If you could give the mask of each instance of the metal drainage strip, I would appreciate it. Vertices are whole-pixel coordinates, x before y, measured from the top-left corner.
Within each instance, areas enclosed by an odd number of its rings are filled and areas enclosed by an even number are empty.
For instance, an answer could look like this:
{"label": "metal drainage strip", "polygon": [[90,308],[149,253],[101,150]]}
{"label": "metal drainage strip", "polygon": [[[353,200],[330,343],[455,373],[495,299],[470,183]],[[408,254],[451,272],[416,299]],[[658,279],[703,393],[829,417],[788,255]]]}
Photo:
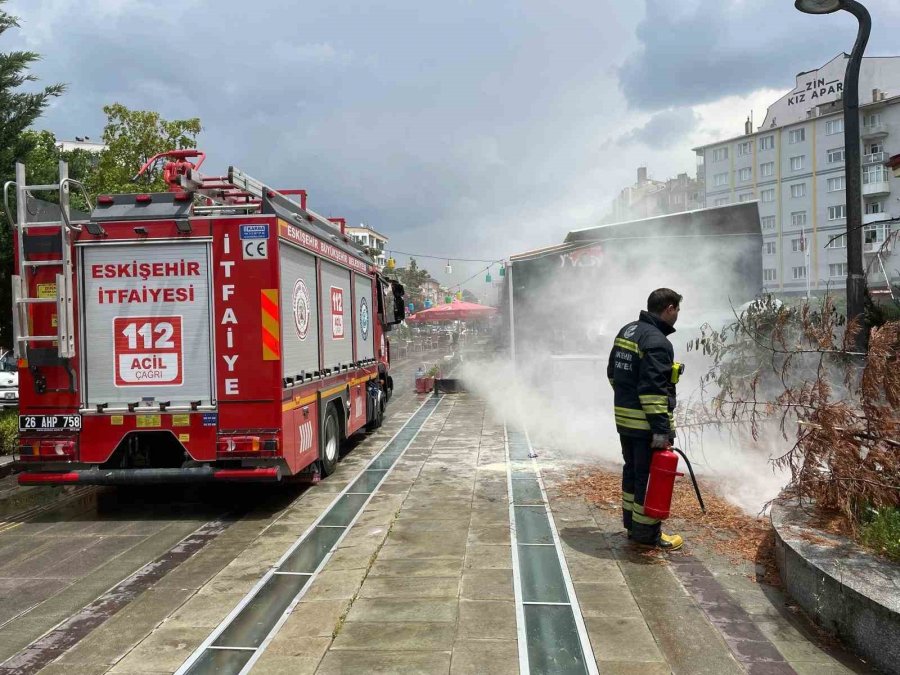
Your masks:
{"label": "metal drainage strip", "polygon": [[516,602],[520,671],[524,674],[594,674],[598,672],[582,616],[568,571],[541,477],[534,459],[530,458],[531,446],[527,433],[506,427],[507,474],[509,494],[514,586]]}
{"label": "metal drainage strip", "polygon": [[423,425],[444,397],[431,397],[417,410],[400,430],[339,495],[332,503],[263,577],[207,639],[176,672],[177,675],[246,673],[250,670],[295,605],[323,567],[398,459],[412,442]]}

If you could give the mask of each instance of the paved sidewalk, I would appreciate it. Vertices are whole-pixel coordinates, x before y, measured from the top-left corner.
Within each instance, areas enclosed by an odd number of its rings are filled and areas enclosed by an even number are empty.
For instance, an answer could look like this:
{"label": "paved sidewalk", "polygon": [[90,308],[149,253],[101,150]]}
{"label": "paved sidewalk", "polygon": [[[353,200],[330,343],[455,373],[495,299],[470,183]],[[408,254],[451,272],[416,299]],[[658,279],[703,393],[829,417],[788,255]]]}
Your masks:
{"label": "paved sidewalk", "polygon": [[[504,427],[478,399],[462,394],[445,396],[255,664],[253,673],[497,673],[519,673],[519,650],[511,551]],[[814,635],[785,605],[782,596],[745,578],[748,571],[692,546],[688,555],[656,558],[638,554],[624,539],[615,511],[598,510],[580,498],[563,497],[557,488],[574,467],[541,447],[537,465],[541,468],[559,537],[600,673],[754,674],[867,672],[861,662],[818,645]],[[165,673],[175,671],[271,566],[414,412],[422,398],[405,393],[392,403],[396,412],[384,428],[366,438],[343,462],[332,477],[310,490],[264,528],[255,540],[193,593],[190,569],[169,574],[154,590],[155,603],[172,594],[179,599],[149,633],[126,649],[116,631],[129,632],[124,622],[94,634],[43,672]]]}

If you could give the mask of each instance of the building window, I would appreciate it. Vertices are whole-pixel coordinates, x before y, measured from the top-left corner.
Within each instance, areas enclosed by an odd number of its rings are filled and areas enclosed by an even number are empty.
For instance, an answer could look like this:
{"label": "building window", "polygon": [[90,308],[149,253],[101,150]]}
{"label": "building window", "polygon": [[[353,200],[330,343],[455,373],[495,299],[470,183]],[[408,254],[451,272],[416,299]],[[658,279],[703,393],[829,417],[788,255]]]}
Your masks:
{"label": "building window", "polygon": [[723,197],[721,198],[715,199],[714,204],[714,206],[723,206],[728,204],[728,199],[727,197]]}
{"label": "building window", "polygon": [[745,202],[749,201],[753,199],[753,193],[751,192],[747,192],[749,193],[744,193],[739,195],[739,202]]}
{"label": "building window", "polygon": [[848,262],[841,263],[829,264],[829,277],[836,278],[842,278],[847,277],[848,273]]}
{"label": "building window", "polygon": [[796,156],[790,158],[790,165],[792,171],[798,171],[803,169],[803,164],[804,156]]}
{"label": "building window", "polygon": [[774,135],[768,135],[770,136],[759,137],[759,150],[761,151],[774,149]]}
{"label": "building window", "polygon": [[742,142],[738,145],[738,152],[739,156],[748,156],[752,154],[752,141],[748,141]]}
{"label": "building window", "polygon": [[863,120],[863,127],[873,127],[881,125],[881,113],[879,112],[877,113],[869,113],[864,115]]}
{"label": "building window", "polygon": [[774,175],[774,162],[769,162],[760,164],[760,175],[763,177],[770,177]]}
{"label": "building window", "polygon": [[799,227],[804,227],[807,223],[807,211],[797,211],[791,213],[791,220],[792,226]]}
{"label": "building window", "polygon": [[865,145],[864,154],[874,154],[883,152],[884,150],[883,142],[877,141]]}
{"label": "building window", "polygon": [[844,163],[844,148],[835,148],[827,151],[827,163]]}
{"label": "building window", "polygon": [[845,176],[838,176],[840,177],[829,178],[827,181],[827,188],[828,192],[842,191],[845,190]]}
{"label": "building window", "polygon": [[807,275],[805,266],[800,266],[798,267],[792,267],[792,271],[793,279],[797,280],[801,279],[805,279]]}
{"label": "building window", "polygon": [[713,161],[722,161],[728,159],[728,146],[717,148],[713,150]]}
{"label": "building window", "polygon": [[863,240],[865,244],[879,246],[887,239],[889,232],[889,223],[878,223],[876,224],[868,225],[863,228]]}
{"label": "building window", "polygon": [[764,242],[764,253],[768,255],[774,255],[776,252],[776,242]]}
{"label": "building window", "polygon": [[776,226],[775,216],[765,216],[761,218],[761,230],[774,230]]}
{"label": "building window", "polygon": [[740,168],[739,172],[739,181],[750,181],[752,177],[752,170],[750,167]]}
{"label": "building window", "polygon": [[764,281],[776,281],[776,270],[772,268],[766,268],[763,270],[764,276]]}
{"label": "building window", "polygon": [[843,133],[844,127],[844,123],[842,118],[826,121],[825,126],[825,131],[826,135],[833,135]]}
{"label": "building window", "polygon": [[840,220],[846,218],[846,206],[842,204],[841,205],[831,206],[828,207],[828,220]]}
{"label": "building window", "polygon": [[728,173],[720,173],[714,175],[714,180],[713,182],[715,187],[719,187],[727,185],[728,181]]}
{"label": "building window", "polygon": [[792,252],[803,252],[805,249],[805,240],[801,238],[796,238],[791,240],[792,248]]}
{"label": "building window", "polygon": [[791,197],[794,198],[800,198],[805,196],[806,192],[805,187],[805,183],[801,183],[797,184],[790,185]]}
{"label": "building window", "polygon": [[826,245],[826,248],[833,249],[845,249],[847,245],[847,234],[842,234],[829,239]]}
{"label": "building window", "polygon": [[761,201],[765,203],[770,202],[775,202],[775,189],[767,189],[760,192],[760,197]]}
{"label": "building window", "polygon": [[863,169],[863,183],[868,184],[888,181],[888,176],[887,167],[881,164],[867,165]]}
{"label": "building window", "polygon": [[871,214],[884,213],[884,203],[876,201],[866,203],[865,208],[865,214]]}
{"label": "building window", "polygon": [[799,143],[805,141],[805,128],[798,128],[800,129],[789,130],[789,143],[794,144]]}

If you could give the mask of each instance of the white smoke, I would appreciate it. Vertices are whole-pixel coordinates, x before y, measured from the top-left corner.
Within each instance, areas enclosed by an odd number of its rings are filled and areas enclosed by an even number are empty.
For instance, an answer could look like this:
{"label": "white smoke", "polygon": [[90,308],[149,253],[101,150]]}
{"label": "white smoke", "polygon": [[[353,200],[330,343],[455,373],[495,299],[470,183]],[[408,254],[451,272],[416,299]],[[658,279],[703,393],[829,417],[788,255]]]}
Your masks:
{"label": "white smoke", "polygon": [[[675,359],[687,365],[678,387],[678,400],[685,403],[698,397],[701,377],[709,371],[709,359],[699,352],[686,350],[686,343],[698,336],[703,323],[719,328],[734,318],[730,299],[718,291],[732,261],[718,241],[698,247],[695,239],[689,252],[697,265],[687,273],[664,263],[648,264],[646,260],[610,260],[600,276],[586,277],[580,287],[573,287],[570,279],[552,278],[536,291],[536,304],[553,308],[531,342],[519,346],[517,370],[508,359],[463,364],[461,375],[471,390],[485,399],[494,412],[527,427],[535,446],[549,448],[567,459],[607,465],[621,465],[621,449],[613,418],[613,400],[606,369],[611,344],[620,327],[637,318],[651,291],[660,287],[673,288],[684,296],[676,332],[669,337],[675,349]],[[775,432],[756,442],[744,428],[734,426],[725,428],[699,427],[679,430],[677,445],[687,453],[697,474],[725,498],[755,516],[787,482],[790,477],[769,462],[792,446]]]}

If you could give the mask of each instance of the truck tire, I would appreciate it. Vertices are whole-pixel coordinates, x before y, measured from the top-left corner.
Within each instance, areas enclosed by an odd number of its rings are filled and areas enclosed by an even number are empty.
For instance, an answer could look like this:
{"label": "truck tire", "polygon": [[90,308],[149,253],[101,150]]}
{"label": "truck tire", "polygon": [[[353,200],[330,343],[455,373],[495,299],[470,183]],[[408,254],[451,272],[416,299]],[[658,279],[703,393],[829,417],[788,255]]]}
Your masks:
{"label": "truck tire", "polygon": [[366,428],[369,431],[373,431],[382,426],[383,422],[385,407],[385,395],[383,391],[379,390],[379,394],[373,412],[373,419],[367,423]]}
{"label": "truck tire", "polygon": [[326,412],[322,425],[318,464],[320,472],[323,477],[331,475],[334,472],[338,462],[340,447],[340,427],[337,415],[333,406],[329,405]]}

